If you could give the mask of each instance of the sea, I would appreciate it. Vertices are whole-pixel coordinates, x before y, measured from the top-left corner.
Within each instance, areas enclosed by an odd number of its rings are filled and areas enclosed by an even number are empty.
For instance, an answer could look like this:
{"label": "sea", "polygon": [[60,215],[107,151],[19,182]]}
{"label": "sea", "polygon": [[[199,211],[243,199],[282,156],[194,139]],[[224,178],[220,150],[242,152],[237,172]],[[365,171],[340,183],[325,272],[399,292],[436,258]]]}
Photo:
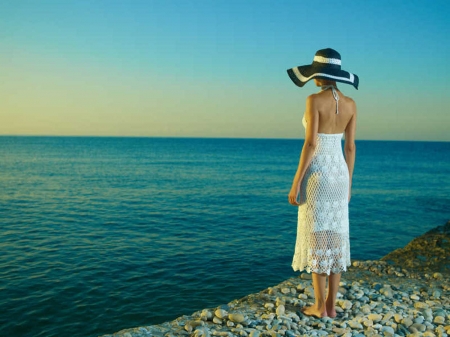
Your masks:
{"label": "sea", "polygon": [[[133,327],[158,324],[204,308],[213,308],[277,284],[295,275],[291,267],[297,227],[297,208],[288,204],[288,195],[303,144],[301,139],[252,139],[1,136],[0,142],[0,334],[4,336],[98,336]],[[358,140],[350,209],[350,238],[352,259],[378,259],[434,227],[445,224],[450,218],[450,142],[392,141],[372,141]]]}

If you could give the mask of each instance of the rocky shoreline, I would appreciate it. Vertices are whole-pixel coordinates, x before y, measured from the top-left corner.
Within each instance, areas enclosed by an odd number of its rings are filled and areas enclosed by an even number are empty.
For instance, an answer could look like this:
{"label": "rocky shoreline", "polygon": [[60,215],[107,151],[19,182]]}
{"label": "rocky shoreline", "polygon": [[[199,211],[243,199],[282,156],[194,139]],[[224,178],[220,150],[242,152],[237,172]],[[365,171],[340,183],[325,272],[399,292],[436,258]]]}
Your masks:
{"label": "rocky shoreline", "polygon": [[438,227],[413,240],[406,246],[391,253],[377,261],[353,261],[352,266],[343,276],[340,286],[336,308],[337,318],[315,318],[303,315],[300,310],[304,306],[314,302],[314,296],[310,275],[305,273],[262,291],[214,308],[205,309],[162,324],[123,330],[103,337],[141,337],[155,336],[160,337],[189,336],[197,337],[224,336],[262,337],[327,336],[361,337],[366,336],[435,336],[444,337],[450,335],[450,221],[443,226]]}

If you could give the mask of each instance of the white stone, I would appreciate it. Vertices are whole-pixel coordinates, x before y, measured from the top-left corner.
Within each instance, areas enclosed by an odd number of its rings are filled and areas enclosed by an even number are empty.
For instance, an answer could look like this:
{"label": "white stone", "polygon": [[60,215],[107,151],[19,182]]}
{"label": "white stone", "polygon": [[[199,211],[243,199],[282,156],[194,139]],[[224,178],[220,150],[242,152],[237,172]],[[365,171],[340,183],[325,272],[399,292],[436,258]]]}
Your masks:
{"label": "white stone", "polygon": [[234,322],[230,321],[227,321],[227,326],[230,327],[234,327],[235,326]]}
{"label": "white stone", "polygon": [[206,309],[202,311],[200,316],[202,320],[207,321],[207,320],[211,320],[213,318],[213,314],[208,310],[206,310]]}
{"label": "white stone", "polygon": [[413,300],[420,300],[420,297],[414,294],[409,297]]}
{"label": "white stone", "polygon": [[269,302],[267,303],[265,303],[264,306],[265,308],[269,309],[269,310],[274,308],[274,304]]}
{"label": "white stone", "polygon": [[284,305],[281,304],[277,307],[276,312],[276,313],[278,316],[283,315],[284,315],[285,311],[285,309]]}
{"label": "white stone", "polygon": [[215,316],[213,319],[213,322],[216,324],[222,324],[222,320],[219,318]]}
{"label": "white stone", "polygon": [[445,317],[441,316],[437,316],[435,317],[433,322],[437,324],[444,324],[445,322]]}
{"label": "white stone", "polygon": [[351,309],[353,304],[351,304],[353,303],[347,300],[344,300],[341,304],[341,308],[345,310],[350,309]]}
{"label": "white stone", "polygon": [[290,293],[290,289],[286,287],[285,287],[281,289],[281,291],[283,294],[287,294]]}
{"label": "white stone", "polygon": [[222,309],[217,309],[215,312],[215,316],[221,319],[223,319],[227,317],[228,315],[227,311],[226,311]]}

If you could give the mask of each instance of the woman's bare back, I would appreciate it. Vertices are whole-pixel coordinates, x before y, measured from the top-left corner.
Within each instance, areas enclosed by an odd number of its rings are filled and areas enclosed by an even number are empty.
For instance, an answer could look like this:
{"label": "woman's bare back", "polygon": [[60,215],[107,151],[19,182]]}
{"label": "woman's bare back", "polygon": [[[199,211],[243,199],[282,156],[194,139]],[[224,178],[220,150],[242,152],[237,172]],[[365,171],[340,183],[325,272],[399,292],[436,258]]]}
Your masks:
{"label": "woman's bare back", "polygon": [[328,89],[329,90],[324,90],[316,94],[311,95],[310,98],[314,100],[314,105],[317,109],[319,113],[318,133],[333,134],[344,133],[346,130],[356,111],[356,107],[355,102],[351,98],[344,95],[338,89],[336,91],[339,97],[338,104],[338,109],[339,113],[336,113],[337,105],[332,90]]}

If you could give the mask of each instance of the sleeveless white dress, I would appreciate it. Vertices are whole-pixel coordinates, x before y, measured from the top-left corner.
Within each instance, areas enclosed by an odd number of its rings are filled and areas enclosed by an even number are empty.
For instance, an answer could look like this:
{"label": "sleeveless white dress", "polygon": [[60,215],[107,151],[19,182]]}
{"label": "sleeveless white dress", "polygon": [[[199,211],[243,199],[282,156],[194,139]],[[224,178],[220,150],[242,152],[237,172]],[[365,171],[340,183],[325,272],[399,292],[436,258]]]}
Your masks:
{"label": "sleeveless white dress", "polygon": [[[349,182],[349,172],[343,154],[341,140],[344,134],[331,134],[317,133],[317,146],[300,186],[300,205],[298,209],[298,221],[296,245],[292,265],[294,270],[328,274],[346,271],[350,263],[349,223],[348,208]],[[339,98],[336,91],[331,87],[337,103]],[[306,128],[306,122],[304,116],[303,123]]]}

